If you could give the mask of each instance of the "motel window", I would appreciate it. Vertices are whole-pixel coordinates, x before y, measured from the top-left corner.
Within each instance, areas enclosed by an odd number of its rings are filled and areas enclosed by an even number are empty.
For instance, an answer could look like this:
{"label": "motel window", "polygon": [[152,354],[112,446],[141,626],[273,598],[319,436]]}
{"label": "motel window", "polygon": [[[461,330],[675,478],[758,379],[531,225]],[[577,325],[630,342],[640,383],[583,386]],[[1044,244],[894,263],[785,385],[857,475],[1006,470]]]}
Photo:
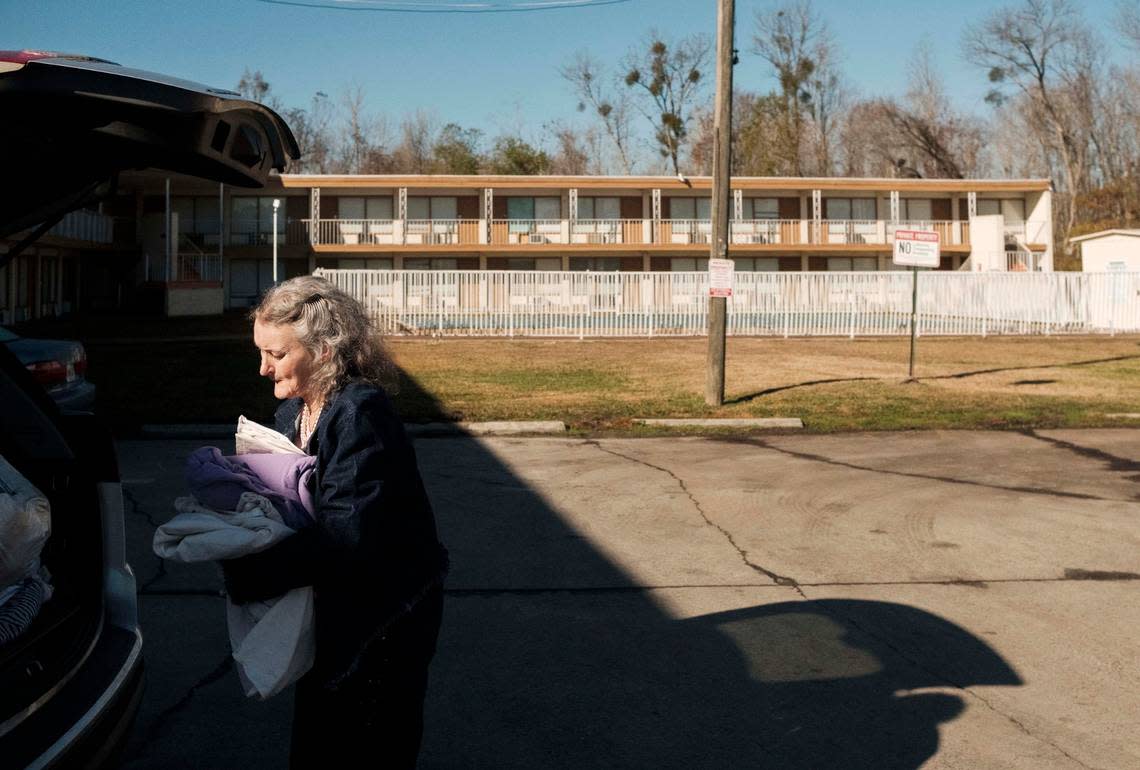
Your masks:
{"label": "motel window", "polygon": [[977,199],[977,215],[1002,215],[1006,223],[1021,223],[1025,221],[1024,199]]}
{"label": "motel window", "polygon": [[561,219],[561,201],[559,197],[516,197],[507,197],[507,218],[512,220]]}
{"label": "motel window", "polygon": [[[273,226],[273,197],[235,196],[231,199],[230,241],[233,245],[262,245],[270,243]],[[284,242],[286,220],[284,198],[278,212],[278,236],[280,244]]]}
{"label": "motel window", "polygon": [[[770,220],[779,219],[779,203],[777,198],[753,198],[745,201],[745,204],[743,213],[745,218],[749,218],[757,220]],[[751,209],[751,213],[749,210],[749,202]]]}
{"label": "motel window", "polygon": [[407,215],[409,220],[454,220],[458,218],[457,207],[457,198],[453,196],[414,196],[408,198],[408,204]]}
{"label": "motel window", "polygon": [[458,270],[458,260],[455,258],[427,258],[417,257],[415,258],[405,258],[403,262],[403,269],[408,270]]}
{"label": "motel window", "polygon": [[708,258],[672,258],[670,261],[670,271],[675,272],[683,272],[706,271],[708,268]]}
{"label": "motel window", "polygon": [[928,199],[907,199],[901,202],[904,204],[903,219],[907,221],[933,221],[932,200]]}
{"label": "motel window", "polygon": [[734,264],[734,269],[739,272],[772,272],[779,271],[779,258],[757,258],[733,257]]}
{"label": "motel window", "polygon": [[394,261],[390,258],[342,258],[337,260],[337,269],[372,270],[392,270]]}
{"label": "motel window", "polygon": [[827,262],[827,271],[873,271],[877,270],[877,258],[870,258],[830,257]]}
{"label": "motel window", "polygon": [[338,215],[340,219],[349,220],[393,220],[393,204],[391,196],[370,196],[368,197],[341,197],[338,201]]}
{"label": "motel window", "polygon": [[171,198],[171,210],[178,215],[178,229],[180,234],[188,236],[200,244],[216,245],[218,241],[219,221],[219,199],[215,196],[179,196]]}
{"label": "motel window", "polygon": [[829,198],[825,199],[826,220],[876,220],[876,202],[874,198]]}
{"label": "motel window", "polygon": [[680,197],[670,197],[670,219],[677,220],[711,220],[711,198]]}
{"label": "motel window", "polygon": [[570,259],[570,270],[577,271],[619,271],[621,268],[621,259],[614,257],[584,258],[575,257]]}
{"label": "motel window", "polygon": [[578,219],[620,219],[620,197],[580,197],[578,203]]}

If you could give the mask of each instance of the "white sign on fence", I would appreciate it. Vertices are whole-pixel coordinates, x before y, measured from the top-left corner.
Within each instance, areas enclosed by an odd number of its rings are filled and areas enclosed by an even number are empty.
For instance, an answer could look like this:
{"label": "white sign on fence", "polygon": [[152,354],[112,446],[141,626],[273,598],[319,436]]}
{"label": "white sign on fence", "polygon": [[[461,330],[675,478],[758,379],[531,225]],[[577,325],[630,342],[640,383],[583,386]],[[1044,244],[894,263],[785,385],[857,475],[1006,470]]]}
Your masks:
{"label": "white sign on fence", "polygon": [[894,238],[893,264],[903,266],[938,268],[940,260],[940,251],[939,236],[937,232],[930,231],[896,230]]}
{"label": "white sign on fence", "polygon": [[731,297],[733,293],[735,263],[729,259],[710,259],[708,264],[709,270],[709,297]]}

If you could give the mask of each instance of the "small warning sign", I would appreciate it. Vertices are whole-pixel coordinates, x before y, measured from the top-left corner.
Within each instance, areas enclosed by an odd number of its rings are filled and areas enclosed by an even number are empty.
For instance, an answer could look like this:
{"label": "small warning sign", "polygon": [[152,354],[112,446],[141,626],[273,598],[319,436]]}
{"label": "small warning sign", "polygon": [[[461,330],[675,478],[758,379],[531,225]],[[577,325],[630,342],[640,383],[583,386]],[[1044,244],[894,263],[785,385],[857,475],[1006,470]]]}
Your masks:
{"label": "small warning sign", "polygon": [[734,262],[729,259],[710,259],[708,264],[709,272],[709,297],[731,297],[733,292],[734,274]]}
{"label": "small warning sign", "polygon": [[940,250],[939,233],[931,231],[896,230],[894,238],[893,264],[902,266],[938,268],[940,259]]}

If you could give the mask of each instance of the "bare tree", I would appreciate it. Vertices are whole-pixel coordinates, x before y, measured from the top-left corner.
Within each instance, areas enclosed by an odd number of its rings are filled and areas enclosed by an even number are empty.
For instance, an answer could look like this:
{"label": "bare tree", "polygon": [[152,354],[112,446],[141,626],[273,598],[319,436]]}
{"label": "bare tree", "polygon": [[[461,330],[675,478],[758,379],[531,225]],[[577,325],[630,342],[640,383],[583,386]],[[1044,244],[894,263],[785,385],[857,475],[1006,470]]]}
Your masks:
{"label": "bare tree", "polygon": [[365,111],[364,89],[358,85],[346,89],[342,96],[341,105],[343,111],[340,134],[338,170],[348,173],[386,173],[392,169],[392,159],[385,149],[386,126],[382,121],[371,117]]}
{"label": "bare tree", "polygon": [[589,173],[590,167],[590,152],[586,141],[586,137],[567,125],[550,125],[556,147],[554,153],[550,158],[549,173],[564,175],[583,175]]}
{"label": "bare tree", "polygon": [[1067,0],[1024,0],[1020,4],[996,11],[979,24],[968,27],[962,44],[967,58],[988,70],[990,81],[996,86],[987,98],[992,103],[999,104],[1010,98],[1009,90],[1021,97],[1016,102],[1024,107],[1027,126],[1036,131],[1048,154],[1056,157],[1064,184],[1064,194],[1058,202],[1064,212],[1062,234],[1066,250],[1077,212],[1071,201],[1088,186],[1089,117],[1092,86],[1099,75],[1096,71],[1098,63],[1093,38],[1076,8]]}
{"label": "bare tree", "polygon": [[273,109],[274,105],[269,102],[276,101],[271,95],[272,88],[259,69],[252,71],[247,67],[237,85],[236,90],[243,98],[265,104]]}
{"label": "bare tree", "polygon": [[687,139],[689,125],[703,89],[704,82],[702,70],[711,49],[707,37],[696,35],[683,39],[675,44],[668,43],[655,33],[651,33],[644,53],[632,52],[626,57],[625,85],[636,90],[641,95],[640,109],[653,127],[660,155],[670,162],[674,173],[680,173],[680,156]]}
{"label": "bare tree", "polygon": [[[561,76],[570,84],[578,100],[578,110],[582,112],[590,111],[599,121],[615,152],[622,173],[628,175],[633,174],[633,161],[631,155],[631,114],[628,92],[612,88],[613,83],[602,67],[587,53],[579,52],[574,60],[560,69]],[[601,158],[597,158],[597,164],[604,166]]]}
{"label": "bare tree", "polygon": [[1119,32],[1132,47],[1140,50],[1140,0],[1121,0],[1117,7],[1117,25]]}
{"label": "bare tree", "polygon": [[835,126],[835,116],[841,100],[840,78],[834,68],[835,43],[825,22],[816,14],[809,0],[796,0],[756,14],[752,50],[770,63],[777,79],[782,107],[781,116],[793,173],[802,176],[807,170],[805,140],[810,137],[815,148],[811,171],[818,173],[827,173],[831,164],[831,142]]}
{"label": "bare tree", "polygon": [[896,172],[912,169],[924,177],[962,178],[976,174],[984,133],[978,121],[955,110],[949,101],[929,43],[922,43],[917,47],[910,64],[909,85],[903,104],[892,100],[878,100],[874,102],[893,131],[884,137],[898,154],[894,159]]}
{"label": "bare tree", "polygon": [[417,110],[403,118],[400,124],[400,141],[391,152],[394,169],[397,173],[423,174],[432,172],[433,156],[433,149],[435,142],[436,122],[433,116],[424,110]]}
{"label": "bare tree", "polygon": [[292,130],[301,151],[301,156],[298,160],[290,162],[289,171],[293,173],[327,173],[333,168],[334,140],[332,128],[332,116],[328,104],[327,96],[321,91],[313,96],[309,109],[294,107],[283,110],[282,115]]}

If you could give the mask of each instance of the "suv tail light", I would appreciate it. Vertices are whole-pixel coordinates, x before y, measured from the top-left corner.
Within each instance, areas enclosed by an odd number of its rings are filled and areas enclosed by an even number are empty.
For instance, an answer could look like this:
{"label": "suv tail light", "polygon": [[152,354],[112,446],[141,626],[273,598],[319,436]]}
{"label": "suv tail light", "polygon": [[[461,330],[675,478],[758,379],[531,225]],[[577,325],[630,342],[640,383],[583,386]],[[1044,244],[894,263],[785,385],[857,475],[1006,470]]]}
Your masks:
{"label": "suv tail light", "polygon": [[29,363],[26,368],[30,371],[33,376],[42,386],[47,387],[66,383],[68,379],[68,367],[60,361],[51,360]]}
{"label": "suv tail light", "polygon": [[79,378],[83,378],[86,376],[87,364],[87,356],[84,350],[81,348],[74,360],[73,365],[75,375]]}

